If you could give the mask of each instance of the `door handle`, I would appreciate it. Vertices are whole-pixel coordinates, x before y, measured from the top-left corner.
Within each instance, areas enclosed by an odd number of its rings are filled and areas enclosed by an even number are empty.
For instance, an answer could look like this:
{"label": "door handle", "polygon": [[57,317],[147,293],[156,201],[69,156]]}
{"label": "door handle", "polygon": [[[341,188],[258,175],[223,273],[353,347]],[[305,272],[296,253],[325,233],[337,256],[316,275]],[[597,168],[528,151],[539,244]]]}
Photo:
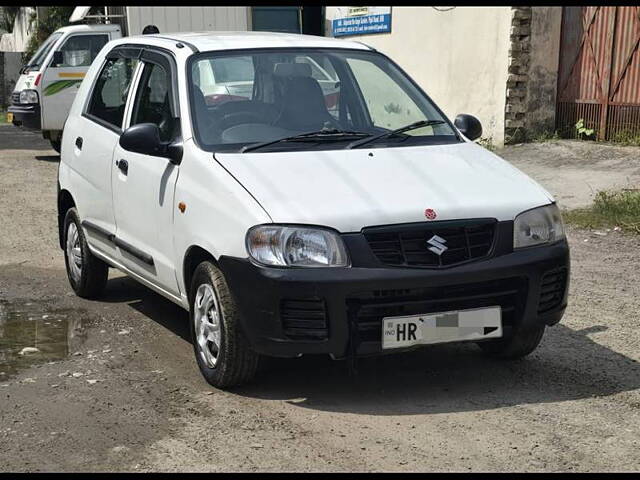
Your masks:
{"label": "door handle", "polygon": [[82,149],[83,141],[82,137],[77,137],[75,141],[75,143],[76,147],[80,150]]}
{"label": "door handle", "polygon": [[128,163],[126,160],[122,159],[116,161],[116,166],[122,171],[124,175],[127,175],[128,173]]}

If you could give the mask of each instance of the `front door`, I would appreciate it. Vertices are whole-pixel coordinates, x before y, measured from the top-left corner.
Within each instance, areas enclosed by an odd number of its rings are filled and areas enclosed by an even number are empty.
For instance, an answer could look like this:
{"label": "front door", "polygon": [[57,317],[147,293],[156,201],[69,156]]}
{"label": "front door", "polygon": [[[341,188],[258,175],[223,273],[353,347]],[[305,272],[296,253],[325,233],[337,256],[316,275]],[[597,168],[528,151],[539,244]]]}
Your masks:
{"label": "front door", "polygon": [[46,67],[41,81],[42,89],[41,107],[42,111],[42,130],[62,130],[69,111],[81,82],[91,64],[101,49],[109,40],[108,33],[94,34],[71,34],[54,54],[50,62]]}
{"label": "front door", "polygon": [[[180,168],[170,163],[169,159],[130,152],[117,145],[114,151],[112,181],[114,208],[117,227],[116,235],[120,261],[129,269],[162,289],[174,295],[180,295],[175,271],[173,240],[174,191]],[[159,53],[145,50],[142,57],[143,69],[131,104],[129,125],[144,123],[153,123],[159,126],[161,141],[175,140],[180,134],[179,120],[174,97],[171,71],[175,66],[170,58]]]}

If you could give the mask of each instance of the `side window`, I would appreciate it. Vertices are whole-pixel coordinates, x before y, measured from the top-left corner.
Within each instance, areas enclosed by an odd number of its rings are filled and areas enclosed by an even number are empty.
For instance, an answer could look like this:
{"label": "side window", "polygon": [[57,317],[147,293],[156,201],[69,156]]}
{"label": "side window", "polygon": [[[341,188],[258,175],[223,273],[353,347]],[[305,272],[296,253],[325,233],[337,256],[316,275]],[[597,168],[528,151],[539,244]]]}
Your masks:
{"label": "side window", "polygon": [[93,61],[99,52],[109,39],[105,33],[100,35],[75,35],[68,38],[60,49],[62,53],[63,62],[61,64],[51,65],[55,67],[77,67],[90,66]]}
{"label": "side window", "polygon": [[121,128],[126,101],[134,70],[138,63],[138,59],[126,58],[119,58],[115,59],[108,59],[98,77],[86,113],[102,120],[118,128]]}
{"label": "side window", "polygon": [[347,61],[364,96],[374,126],[390,129],[398,128],[407,124],[424,119],[425,115],[404,90],[384,71],[371,61],[349,58]]}
{"label": "side window", "polygon": [[132,117],[131,121],[131,125],[142,123],[154,123],[159,127],[161,140],[165,141],[173,139],[176,133],[174,129],[178,124],[174,120],[171,110],[170,97],[171,78],[170,73],[166,71],[164,67],[158,64],[151,63],[147,63],[144,68],[136,95]]}

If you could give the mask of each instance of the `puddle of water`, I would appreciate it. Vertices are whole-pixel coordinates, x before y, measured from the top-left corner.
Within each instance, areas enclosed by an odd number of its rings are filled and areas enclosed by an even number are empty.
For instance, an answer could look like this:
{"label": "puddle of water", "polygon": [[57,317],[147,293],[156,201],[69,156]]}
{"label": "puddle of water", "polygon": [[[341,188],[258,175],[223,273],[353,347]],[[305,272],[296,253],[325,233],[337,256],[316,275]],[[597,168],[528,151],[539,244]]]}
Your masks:
{"label": "puddle of water", "polygon": [[[63,359],[79,349],[86,336],[86,332],[82,325],[84,316],[83,311],[74,309],[53,309],[42,303],[34,301],[8,302],[2,301],[0,305],[0,382],[8,379],[29,366]],[[38,348],[38,352],[20,355],[20,352],[26,347]]]}

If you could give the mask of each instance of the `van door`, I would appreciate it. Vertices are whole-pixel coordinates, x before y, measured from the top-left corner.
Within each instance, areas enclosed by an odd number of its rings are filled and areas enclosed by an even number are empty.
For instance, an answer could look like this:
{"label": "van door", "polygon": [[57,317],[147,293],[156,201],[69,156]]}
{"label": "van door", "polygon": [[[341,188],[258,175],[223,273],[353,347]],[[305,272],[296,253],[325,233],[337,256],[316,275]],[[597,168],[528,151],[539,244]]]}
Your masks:
{"label": "van door", "polygon": [[91,64],[101,49],[109,40],[109,33],[82,33],[70,34],[56,50],[44,70],[41,85],[42,131],[61,131],[80,84]]}
{"label": "van door", "polygon": [[111,182],[113,152],[122,132],[126,103],[138,64],[139,48],[116,48],[108,54],[95,80],[81,115],[70,116],[66,126],[65,145],[69,152],[65,159],[71,169],[72,189],[83,225],[91,246],[99,250],[110,258],[114,258],[118,255],[111,238],[116,230],[112,199]]}
{"label": "van door", "polygon": [[[115,218],[117,226],[116,235],[120,262],[133,272],[177,297],[179,292],[174,261],[173,216],[177,208],[174,203],[174,191],[180,169],[165,158],[130,152],[116,144],[112,166],[112,183]],[[175,86],[176,70],[174,60],[167,55],[145,49],[141,58],[143,67],[129,111],[129,125],[144,123],[153,123],[159,126],[161,141],[172,141],[181,136]]]}

